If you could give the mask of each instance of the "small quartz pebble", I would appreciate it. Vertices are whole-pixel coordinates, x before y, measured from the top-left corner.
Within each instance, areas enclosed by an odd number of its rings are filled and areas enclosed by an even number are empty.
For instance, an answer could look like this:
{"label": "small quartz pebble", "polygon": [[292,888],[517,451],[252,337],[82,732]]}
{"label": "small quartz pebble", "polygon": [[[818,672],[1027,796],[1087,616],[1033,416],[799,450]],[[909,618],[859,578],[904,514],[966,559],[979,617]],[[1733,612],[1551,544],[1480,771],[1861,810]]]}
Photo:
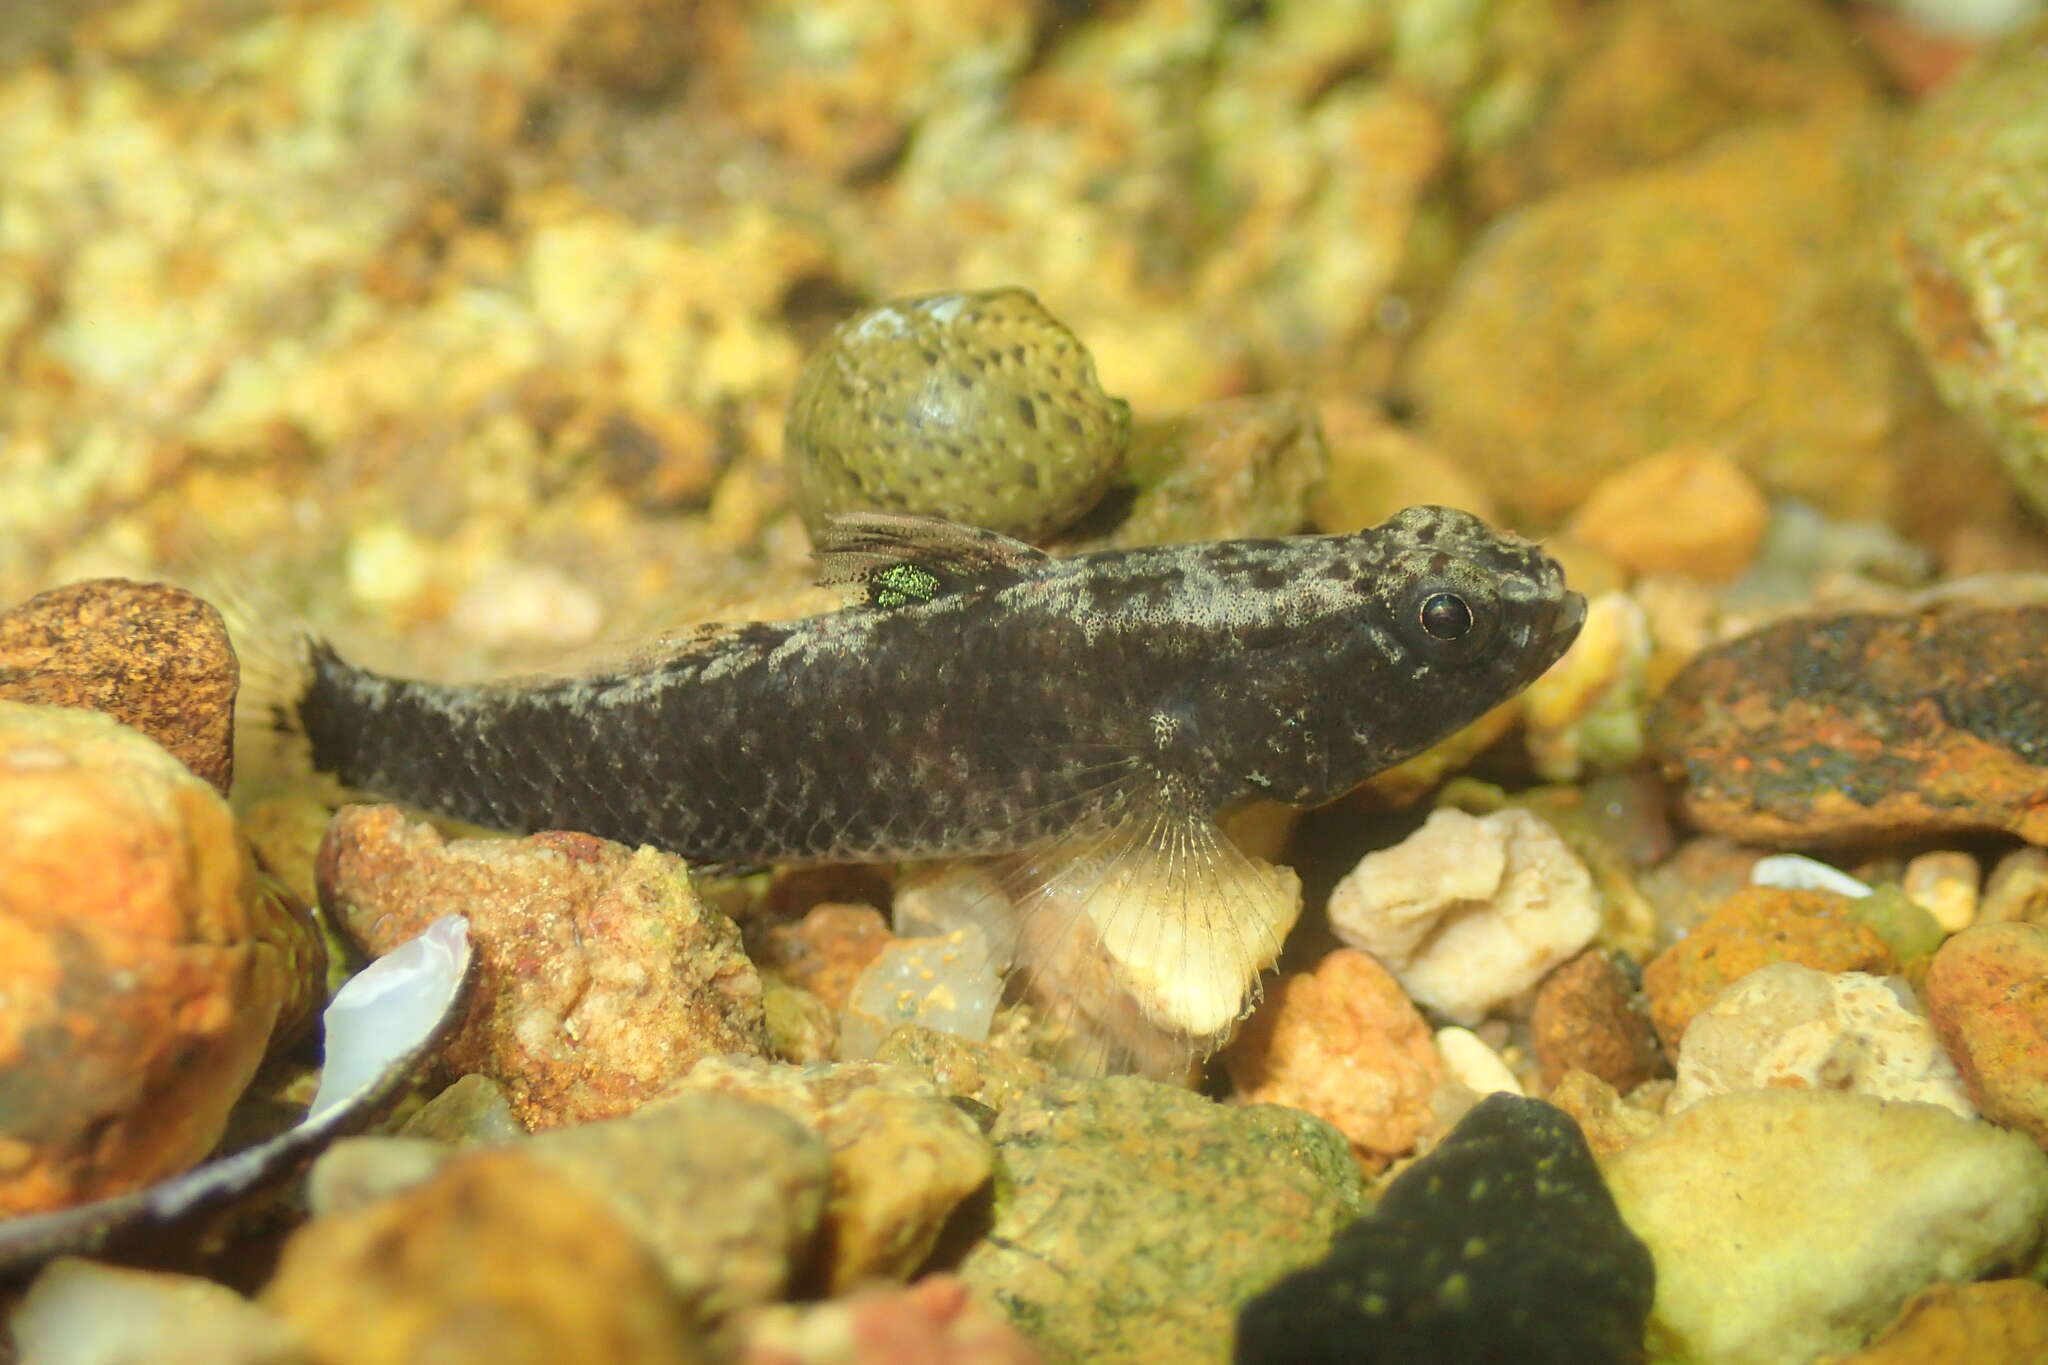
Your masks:
{"label": "small quartz pebble", "polygon": [[1541,1101],[1498,1093],[1482,1101],[1436,1148],[1390,1182],[1375,1209],[1343,1230],[1325,1260],[1286,1277],[1248,1304],[1240,1315],[1234,1360],[1240,1365],[1340,1365],[1368,1361],[1413,1362],[1515,1361],[1538,1365],[1630,1365],[1639,1360],[1655,1274],[1649,1253],[1621,1219],[1577,1126],[1567,1114]]}
{"label": "small quartz pebble", "polygon": [[1687,1026],[1724,988],[1755,970],[1776,962],[1795,962],[1824,972],[1859,971],[1882,975],[1897,969],[1896,957],[1877,930],[1853,916],[1851,900],[1829,892],[1750,887],[1729,898],[1686,937],[1656,957],[1644,969],[1644,984],[1652,1017],[1668,1057],[1676,1057]]}
{"label": "small quartz pebble", "polygon": [[1340,941],[1372,954],[1390,969],[1411,997],[1455,1022],[1470,1024],[1537,983],[1546,973],[1584,948],[1600,925],[1590,873],[1546,822],[1525,810],[1510,808],[1479,818],[1449,808],[1436,810],[1419,830],[1397,846],[1366,855],[1332,892],[1329,905],[1330,924]]}
{"label": "small quartz pebble", "polygon": [[971,925],[938,937],[893,940],[855,980],[839,1019],[839,1054],[844,1060],[871,1058],[890,1031],[909,1022],[976,1040],[986,1039],[1004,988],[1004,962],[995,956],[979,930]]}
{"label": "small quartz pebble", "polygon": [[1651,716],[1651,744],[1668,776],[1684,784],[1683,810],[1694,826],[1735,838],[1780,846],[1899,838],[1952,831],[2003,831],[2037,843],[2048,842],[2048,737],[2043,736],[2037,699],[2048,691],[2048,607],[2038,605],[1904,614],[1857,613],[1786,620],[1706,650],[1687,665],[1660,697]]}
{"label": "small quartz pebble", "polygon": [[360,1208],[428,1180],[457,1153],[455,1147],[425,1139],[387,1136],[364,1136],[341,1139],[319,1156],[307,1174],[305,1197],[308,1209],[315,1217]]}
{"label": "small quartz pebble", "polygon": [[1967,1119],[1976,1113],[1953,1062],[1937,1040],[1932,1024],[1902,1000],[1903,986],[1860,972],[1828,973],[1782,961],[1750,973],[1722,991],[1687,1026],[1676,1064],[1677,1080],[1665,1112],[1676,1113],[1711,1095],[1758,1088],[1835,1090],[1937,1104]]}
{"label": "small quartz pebble", "polygon": [[1924,985],[1933,1024],[1961,1071],[1981,1112],[1986,1119],[2018,1129],[2048,1148],[2048,929],[2028,922],[2009,922],[1973,927],[1951,938],[1935,956]]}
{"label": "small quartz pebble", "polygon": [[1006,288],[976,293],[947,293],[897,300],[865,310],[842,322],[802,370],[789,407],[784,449],[795,504],[815,541],[833,513],[868,509],[934,515],[1026,538],[1040,538],[1072,522],[1095,503],[1121,465],[1130,432],[1129,406],[1101,391],[1086,347],[1025,289]]}
{"label": "small quartz pebble", "polygon": [[1437,1125],[1430,1100],[1444,1076],[1444,1059],[1432,1042],[1429,1027],[1389,973],[1368,954],[1341,947],[1326,955],[1311,973],[1287,973],[1267,989],[1266,998],[1223,1057],[1242,1102],[1286,1104],[1316,1115],[1343,1132],[1366,1168],[1374,1170],[1407,1153]]}
{"label": "small quartz pebble", "polygon": [[1887,1324],[1911,1296],[1937,1279],[1967,1280],[2004,1266],[2029,1272],[2040,1263],[2048,1206],[2048,1157],[2020,1136],[1930,1105],[1824,1091],[1757,1090],[1705,1098],[1607,1160],[1605,1172],[1622,1215],[1655,1254],[1658,1282],[1648,1338],[1657,1361],[1765,1365],[1854,1349]]}
{"label": "small quartz pebble", "polygon": [[1530,1016],[1531,1045],[1545,1084],[1554,1086],[1571,1069],[1588,1072],[1624,1093],[1660,1072],[1663,1059],[1649,1015],[1625,976],[1606,953],[1588,950],[1552,972],[1539,987]]}
{"label": "small quartz pebble", "polygon": [[215,608],[189,592],[162,584],[97,578],[45,591],[0,615],[0,699],[100,711],[149,735],[225,796],[233,773],[234,704],[240,681],[239,665],[223,619]]}
{"label": "small quartz pebble", "polygon": [[942,1096],[931,1080],[911,1068],[870,1061],[794,1068],[749,1059],[720,1057],[703,1059],[672,1093],[721,1093],[771,1106],[793,1117],[817,1134],[831,1156],[830,1187],[824,1212],[824,1276],[827,1289],[835,1294],[870,1280],[907,1278],[925,1261],[952,1211],[990,1177],[993,1157],[987,1140],[968,1116]]}
{"label": "small quartz pebble", "polygon": [[319,872],[322,903],[342,927],[375,954],[387,952],[442,914],[457,910],[469,917],[478,963],[467,1015],[442,1056],[456,1070],[481,1072],[501,1082],[521,1123],[533,1130],[627,1113],[682,1075],[699,1056],[735,1051],[759,1054],[767,1047],[761,985],[731,922],[700,904],[681,860],[648,847],[633,851],[591,836],[557,831],[519,839],[443,839],[429,824],[408,821],[395,807],[351,806],[337,813],[321,849]]}
{"label": "small quartz pebble", "polygon": [[1872,893],[1869,885],[1821,861],[1796,854],[1781,854],[1759,858],[1751,868],[1749,881],[1753,885],[1805,891],[1823,891],[1850,898],[1860,898]]}
{"label": "small quartz pebble", "polygon": [[1607,476],[1589,492],[1570,522],[1570,533],[1638,574],[1679,574],[1718,581],[1734,578],[1754,560],[1769,519],[1769,505],[1755,482],[1733,459],[1709,446],[1682,446],[1637,461]]}
{"label": "small quartz pebble", "polygon": [[1503,1093],[1519,1096],[1524,1093],[1520,1083],[1499,1053],[1469,1029],[1452,1026],[1437,1031],[1433,1038],[1443,1059],[1448,1076],[1478,1096]]}
{"label": "small quartz pebble", "polygon": [[516,1150],[491,1150],[460,1157],[427,1182],[367,1207],[314,1219],[292,1234],[260,1302],[321,1348],[317,1359],[359,1365],[409,1365],[427,1359],[446,1365],[513,1365],[550,1360],[628,1360],[640,1365],[691,1365],[705,1359],[699,1335],[656,1259],[600,1197]]}
{"label": "small quartz pebble", "polygon": [[287,1322],[217,1283],[196,1277],[117,1267],[65,1257],[44,1268],[6,1319],[4,1327],[26,1365],[127,1365],[130,1361],[152,1365],[312,1365],[324,1359]]}
{"label": "small quartz pebble", "polygon": [[1906,895],[1929,911],[1945,933],[1952,934],[1970,926],[1977,916],[1982,871],[1972,856],[1961,851],[1939,850],[1919,855],[1907,863],[1901,883]]}

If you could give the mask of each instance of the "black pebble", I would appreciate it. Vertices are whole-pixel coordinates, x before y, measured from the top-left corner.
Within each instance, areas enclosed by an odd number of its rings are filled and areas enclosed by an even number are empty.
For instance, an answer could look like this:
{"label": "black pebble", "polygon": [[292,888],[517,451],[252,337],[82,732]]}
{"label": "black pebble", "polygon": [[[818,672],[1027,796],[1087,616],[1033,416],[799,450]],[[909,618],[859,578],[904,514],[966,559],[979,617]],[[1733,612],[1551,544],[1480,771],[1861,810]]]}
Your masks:
{"label": "black pebble", "polygon": [[1391,1182],[1376,1208],[1341,1232],[1324,1260],[1282,1279],[1241,1310],[1234,1358],[1238,1365],[1600,1365],[1641,1362],[1655,1271],[1648,1249],[1624,1225],[1577,1125],[1564,1111],[1541,1101],[1498,1093],[1479,1103],[1433,1152]]}

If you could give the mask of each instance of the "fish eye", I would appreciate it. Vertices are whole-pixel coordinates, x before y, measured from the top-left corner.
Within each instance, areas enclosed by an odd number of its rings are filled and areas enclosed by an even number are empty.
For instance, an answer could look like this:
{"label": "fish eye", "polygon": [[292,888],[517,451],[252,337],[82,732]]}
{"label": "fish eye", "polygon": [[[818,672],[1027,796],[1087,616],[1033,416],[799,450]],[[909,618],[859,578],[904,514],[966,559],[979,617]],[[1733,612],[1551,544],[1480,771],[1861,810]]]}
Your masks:
{"label": "fish eye", "polygon": [[1424,632],[1435,640],[1449,642],[1461,639],[1470,632],[1474,624],[1474,614],[1463,597],[1449,591],[1439,591],[1429,595],[1420,603],[1417,619]]}

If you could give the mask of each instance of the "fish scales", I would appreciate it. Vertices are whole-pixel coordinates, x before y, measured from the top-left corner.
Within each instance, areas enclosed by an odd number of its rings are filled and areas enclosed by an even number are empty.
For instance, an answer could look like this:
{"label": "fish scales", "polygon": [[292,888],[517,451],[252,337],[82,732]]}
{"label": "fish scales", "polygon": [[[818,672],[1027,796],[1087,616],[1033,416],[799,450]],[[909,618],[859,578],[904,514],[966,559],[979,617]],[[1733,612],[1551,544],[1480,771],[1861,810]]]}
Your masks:
{"label": "fish scales", "polygon": [[1570,645],[1585,606],[1540,549],[1448,508],[1413,508],[1357,534],[1148,547],[1055,558],[1008,538],[929,519],[875,514],[841,518],[820,549],[826,580],[861,583],[866,600],[800,621],[735,627],[608,674],[462,686],[381,677],[314,645],[310,685],[296,706],[317,766],[348,784],[508,830],[572,828],[724,865],[1011,852],[1158,808],[1207,815],[1251,796],[1315,805],[1429,745],[1525,686]]}

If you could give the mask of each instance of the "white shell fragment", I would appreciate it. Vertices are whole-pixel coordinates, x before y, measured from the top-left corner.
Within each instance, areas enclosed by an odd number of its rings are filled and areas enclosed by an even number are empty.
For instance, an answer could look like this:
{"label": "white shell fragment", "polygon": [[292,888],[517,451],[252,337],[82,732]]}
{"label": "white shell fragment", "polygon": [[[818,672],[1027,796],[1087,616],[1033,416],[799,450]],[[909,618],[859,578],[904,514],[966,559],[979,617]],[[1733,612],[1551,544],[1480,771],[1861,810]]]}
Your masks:
{"label": "white shell fragment", "polygon": [[337,992],[324,1011],[325,1065],[307,1120],[314,1121],[376,1081],[392,1063],[410,1050],[447,1015],[466,975],[471,955],[466,918],[452,915],[439,918],[416,938],[371,963]]}
{"label": "white shell fragment", "polygon": [[1435,1041],[1449,1075],[1481,1098],[1494,1092],[1522,1096],[1525,1091],[1504,1059],[1474,1032],[1461,1027],[1449,1026],[1435,1032]]}
{"label": "white shell fragment", "polygon": [[1798,891],[1826,891],[1852,898],[1860,898],[1871,894],[1871,887],[1826,863],[1798,854],[1776,854],[1759,859],[1751,869],[1751,885]]}
{"label": "white shell fragment", "polygon": [[1332,892],[1328,910],[1332,928],[1342,943],[1371,953],[1394,974],[1411,998],[1455,1022],[1474,1024],[1585,947],[1597,932],[1601,916],[1589,872],[1547,823],[1527,811],[1509,808],[1479,818],[1448,808],[1438,810],[1402,844],[1366,855]]}

